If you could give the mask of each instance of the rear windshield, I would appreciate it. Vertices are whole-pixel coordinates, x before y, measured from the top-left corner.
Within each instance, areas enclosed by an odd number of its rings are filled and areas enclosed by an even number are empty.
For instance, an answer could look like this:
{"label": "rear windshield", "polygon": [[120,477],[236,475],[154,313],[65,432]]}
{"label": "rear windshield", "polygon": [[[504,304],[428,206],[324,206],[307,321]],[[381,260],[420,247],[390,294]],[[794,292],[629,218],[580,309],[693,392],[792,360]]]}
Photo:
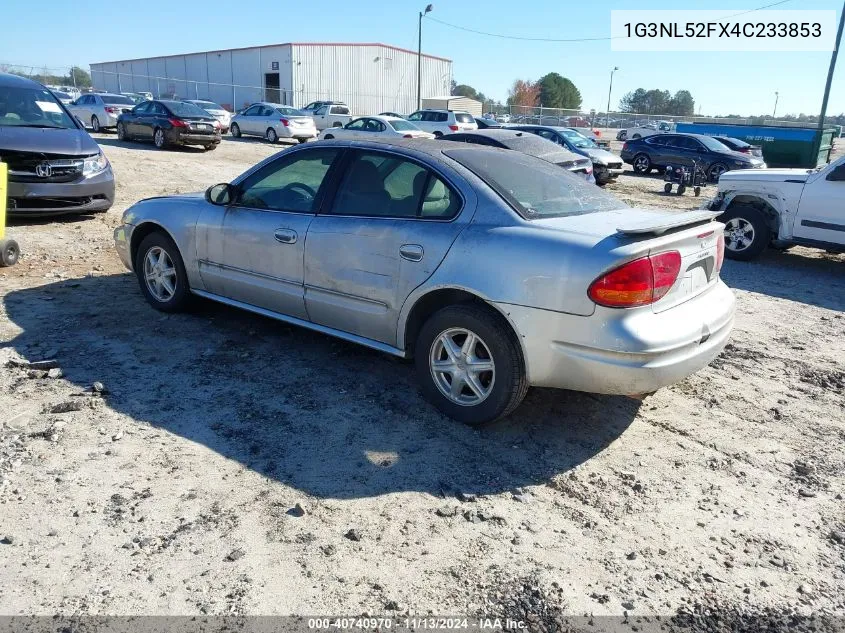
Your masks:
{"label": "rear windshield", "polygon": [[105,104],[128,105],[135,105],[135,101],[130,98],[126,96],[120,95],[102,95],[101,97]]}
{"label": "rear windshield", "polygon": [[501,196],[524,218],[528,220],[588,214],[603,211],[628,208],[625,204],[596,186],[558,166],[515,151],[496,151],[472,149],[452,149],[443,152],[476,174]]}
{"label": "rear windshield", "polygon": [[398,120],[389,120],[387,121],[392,128],[397,131],[416,130],[420,129],[412,123],[405,120]]}
{"label": "rear windshield", "polygon": [[283,115],[290,116],[309,116],[300,110],[290,107],[277,107],[276,111]]}
{"label": "rear windshield", "polygon": [[195,103],[200,107],[207,110],[225,110],[222,106],[214,102],[206,101],[199,101]]}
{"label": "rear windshield", "polygon": [[192,103],[184,102],[172,102],[166,104],[167,108],[171,111],[171,113],[177,116],[200,116],[207,117],[209,116],[208,112]]}
{"label": "rear windshield", "polygon": [[751,147],[751,145],[739,139],[731,137],[716,137],[716,140],[720,141],[725,141],[729,142],[733,146],[739,148],[747,148]]}
{"label": "rear windshield", "polygon": [[471,114],[466,113],[455,113],[455,118],[457,122],[464,123],[474,123],[475,121]]}
{"label": "rear windshield", "polygon": [[62,107],[56,98],[49,90],[38,87],[20,87],[0,86],[0,127],[27,127],[77,129],[77,127]]}
{"label": "rear windshield", "polygon": [[713,151],[724,151],[728,147],[721,143],[717,140],[711,137],[705,136],[698,136],[697,139],[709,149]]}

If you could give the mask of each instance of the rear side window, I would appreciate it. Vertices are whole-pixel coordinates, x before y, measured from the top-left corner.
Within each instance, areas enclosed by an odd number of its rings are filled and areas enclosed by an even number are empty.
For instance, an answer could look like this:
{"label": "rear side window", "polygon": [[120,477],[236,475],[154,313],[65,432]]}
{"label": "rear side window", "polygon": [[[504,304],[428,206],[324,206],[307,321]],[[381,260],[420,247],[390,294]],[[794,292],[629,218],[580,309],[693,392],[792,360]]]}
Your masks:
{"label": "rear side window", "polygon": [[350,113],[348,107],[344,106],[332,106],[332,112],[333,114],[342,115],[349,115]]}
{"label": "rear side window", "polygon": [[462,123],[474,123],[474,118],[470,114],[466,113],[456,113],[455,116],[456,121]]}
{"label": "rear side window", "polygon": [[587,181],[543,160],[514,151],[499,152],[468,148],[448,149],[444,154],[460,163],[480,177],[518,213],[527,220],[588,214],[603,211],[628,208],[625,204]]}
{"label": "rear side window", "polygon": [[444,122],[448,121],[448,117],[449,118],[447,113],[435,113],[435,120],[438,122]]}
{"label": "rear side window", "polygon": [[331,210],[332,214],[370,217],[450,219],[456,215],[460,207],[460,198],[434,174],[421,165],[397,156],[375,152],[360,151],[355,154],[345,173],[338,190]]}

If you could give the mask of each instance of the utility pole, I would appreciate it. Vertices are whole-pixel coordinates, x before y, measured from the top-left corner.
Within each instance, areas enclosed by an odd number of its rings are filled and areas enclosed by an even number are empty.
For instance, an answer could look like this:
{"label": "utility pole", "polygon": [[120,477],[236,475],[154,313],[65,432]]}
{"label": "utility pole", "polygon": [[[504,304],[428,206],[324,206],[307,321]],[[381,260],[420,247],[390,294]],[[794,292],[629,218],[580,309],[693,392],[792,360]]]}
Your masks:
{"label": "utility pole", "polygon": [[620,67],[616,66],[610,71],[610,80],[607,105],[605,121],[605,126],[609,128],[609,117],[611,97],[613,76],[614,72],[618,71]]}
{"label": "utility pole", "polygon": [[818,142],[816,150],[816,156],[821,148],[821,140],[829,97],[839,48],[842,40],[843,28],[845,25],[845,2],[843,2],[835,45],[831,58],[820,115],[818,125]]}
{"label": "utility pole", "polygon": [[773,120],[776,116],[776,112],[778,101],[779,96],[779,92],[775,90],[775,101],[773,111],[773,116],[772,114]]}
{"label": "utility pole", "polygon": [[422,40],[421,36],[422,20],[425,15],[433,10],[433,4],[428,4],[425,8],[424,13],[423,11],[419,12],[418,37],[418,71],[417,94],[417,110],[421,109],[421,72]]}

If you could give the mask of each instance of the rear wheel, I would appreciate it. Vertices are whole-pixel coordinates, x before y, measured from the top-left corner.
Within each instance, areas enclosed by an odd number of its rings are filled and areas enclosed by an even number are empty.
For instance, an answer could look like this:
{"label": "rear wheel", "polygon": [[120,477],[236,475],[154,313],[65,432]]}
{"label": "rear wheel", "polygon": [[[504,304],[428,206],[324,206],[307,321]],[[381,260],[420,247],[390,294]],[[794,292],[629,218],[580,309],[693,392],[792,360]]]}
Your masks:
{"label": "rear wheel", "polygon": [[0,239],[0,267],[7,267],[15,265],[19,259],[20,253],[19,246],[15,240],[9,239]]}
{"label": "rear wheel", "polygon": [[207,151],[212,151],[216,149],[218,147],[219,143],[215,143],[208,145],[204,146],[204,149]]}
{"label": "rear wheel", "polygon": [[91,119],[91,123],[92,131],[96,133],[100,132],[101,128],[99,120],[97,116],[93,115]]}
{"label": "rear wheel", "polygon": [[167,143],[165,135],[164,130],[160,128],[156,128],[154,132],[153,138],[155,146],[160,149],[164,149],[167,145]]}
{"label": "rear wheel", "polygon": [[187,277],[183,261],[176,245],[168,236],[160,232],[153,232],[144,238],[136,253],[135,270],[142,292],[147,300],[154,308],[166,312],[177,312],[186,308],[190,298],[190,294]]}
{"label": "rear wheel", "polygon": [[767,246],[771,240],[771,231],[763,214],[756,208],[745,205],[734,205],[717,219],[725,224],[724,234],[725,242],[725,254],[728,258],[745,261],[753,259],[760,255]]}
{"label": "rear wheel", "polygon": [[441,138],[443,135],[443,133],[439,131],[435,131],[434,133],[434,137],[437,138]]}
{"label": "rear wheel", "polygon": [[677,190],[677,194],[679,195],[683,195],[684,194],[686,190],[686,186],[684,185],[679,185]]}
{"label": "rear wheel", "polygon": [[664,192],[668,194],[669,193],[671,193],[672,188],[672,184],[670,183],[666,183],[664,186]]}
{"label": "rear wheel", "polygon": [[235,138],[240,138],[241,136],[241,132],[239,127],[237,123],[232,123],[231,126],[230,131],[231,135]]}
{"label": "rear wheel", "polygon": [[331,140],[335,138],[334,135],[330,134],[327,134],[324,136],[324,140]]}
{"label": "rear wheel", "polygon": [[708,172],[708,177],[711,182],[718,182],[719,178],[724,172],[728,171],[727,166],[722,163],[715,163],[709,167]]}
{"label": "rear wheel", "polygon": [[276,143],[278,139],[277,134],[273,128],[268,128],[265,134],[266,140],[271,143]]}
{"label": "rear wheel", "polygon": [[430,317],[422,327],[416,341],[415,360],[418,377],[425,397],[445,414],[453,419],[473,426],[485,424],[510,413],[520,404],[528,390],[528,384],[519,343],[507,323],[489,308],[471,304],[461,304],[443,308]]}
{"label": "rear wheel", "polygon": [[648,174],[652,168],[650,159],[648,155],[644,153],[637,153],[633,159],[632,165],[635,172],[641,174]]}

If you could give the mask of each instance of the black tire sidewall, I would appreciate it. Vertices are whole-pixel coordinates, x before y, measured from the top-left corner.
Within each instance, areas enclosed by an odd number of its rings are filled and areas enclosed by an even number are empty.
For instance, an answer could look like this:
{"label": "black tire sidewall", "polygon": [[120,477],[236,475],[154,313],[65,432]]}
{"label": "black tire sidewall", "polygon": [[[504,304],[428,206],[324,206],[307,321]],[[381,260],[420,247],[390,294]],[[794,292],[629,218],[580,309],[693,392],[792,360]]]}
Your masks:
{"label": "black tire sidewall", "polygon": [[727,166],[723,163],[717,161],[712,164],[708,167],[707,176],[709,181],[713,183],[718,183],[719,177],[712,177],[712,170],[717,166],[721,166],[725,168],[722,172],[723,174],[727,170]]}
{"label": "black tire sidewall", "polygon": [[[433,315],[423,325],[417,338],[415,350],[415,363],[419,382],[424,396],[442,412],[451,418],[471,426],[480,426],[493,421],[509,412],[513,393],[525,379],[524,365],[520,348],[506,322],[489,308],[467,304],[445,307]],[[454,403],[441,394],[432,377],[429,364],[431,347],[436,337],[446,330],[454,327],[462,327],[472,331],[482,339],[489,349],[495,364],[495,376],[493,390],[486,400],[476,406],[462,406]],[[519,369],[515,372],[511,358],[519,358]]]}
{"label": "black tire sidewall", "polygon": [[241,134],[239,126],[235,123],[230,128],[230,132],[232,136],[236,138],[240,138]]}
{"label": "black tire sidewall", "polygon": [[117,133],[118,140],[124,141],[128,140],[125,130],[125,126],[122,122],[118,122],[116,131]]}
{"label": "black tire sidewall", "polygon": [[[647,154],[641,152],[636,154],[632,160],[632,165],[635,172],[641,174],[646,174],[650,171],[652,166],[650,158]],[[637,167],[636,163],[639,157],[645,157],[648,162],[648,166],[643,169]]]}
{"label": "black tire sidewall", "polygon": [[13,240],[5,239],[0,241],[0,267],[7,267],[15,265],[19,261],[20,251],[18,244]]}
{"label": "black tire sidewall", "polygon": [[771,240],[771,231],[763,214],[756,208],[744,205],[736,205],[717,217],[717,220],[726,224],[734,218],[741,218],[747,220],[752,226],[754,230],[754,238],[750,246],[742,251],[733,251],[727,247],[727,238],[725,242],[725,257],[741,261],[748,261],[757,257],[765,250]]}
{"label": "black tire sidewall", "polygon": [[[146,236],[140,244],[136,253],[134,264],[136,275],[143,294],[146,299],[155,309],[166,312],[177,312],[183,310],[187,305],[190,299],[190,290],[186,270],[180,253],[176,245],[171,238],[163,233],[156,231]],[[157,246],[165,250],[173,263],[177,274],[177,287],[174,295],[168,302],[160,302],[149,292],[144,277],[144,260],[147,253],[150,249]]]}
{"label": "black tire sidewall", "polygon": [[93,114],[91,122],[92,130],[93,132],[97,133],[99,132],[101,128],[98,117],[94,115]]}

